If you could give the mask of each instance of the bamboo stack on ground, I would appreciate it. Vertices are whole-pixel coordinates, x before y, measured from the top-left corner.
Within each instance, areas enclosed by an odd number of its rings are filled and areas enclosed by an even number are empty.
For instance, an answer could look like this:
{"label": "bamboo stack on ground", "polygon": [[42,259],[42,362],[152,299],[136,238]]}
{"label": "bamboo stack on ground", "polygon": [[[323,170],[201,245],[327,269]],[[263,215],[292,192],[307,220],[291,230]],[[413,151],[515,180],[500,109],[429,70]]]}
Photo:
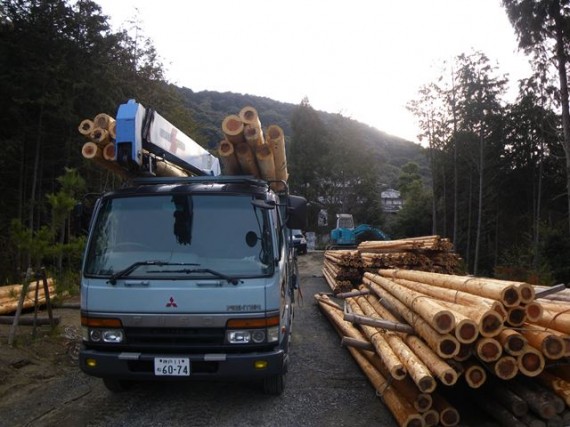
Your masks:
{"label": "bamboo stack on ground", "polygon": [[[386,338],[399,335],[407,346],[423,363],[440,384],[452,387],[461,375],[483,410],[495,410],[505,421],[517,426],[529,421],[534,425],[555,425],[562,416],[562,411],[570,411],[570,363],[568,359],[570,314],[567,303],[536,300],[536,289],[528,283],[485,278],[449,275],[402,269],[381,270],[376,273],[365,272],[359,290],[337,295],[346,299],[348,311],[345,318],[364,330],[366,325],[367,332],[361,345],[379,354],[379,346],[366,347],[366,336],[369,343],[379,335],[383,336],[387,344],[392,343]],[[520,397],[528,404],[528,400],[539,401],[545,390],[560,401],[556,409],[538,413],[529,406],[528,411],[517,410],[517,415],[512,414],[512,408],[505,408],[502,403],[489,401],[486,384],[490,380],[501,381],[518,389],[521,383],[533,390]],[[333,253],[325,260],[336,265],[353,263],[354,253]],[[390,332],[381,322],[405,322],[414,332]],[[471,320],[467,335],[473,334],[468,340],[457,328],[464,320]],[[398,358],[403,367],[396,371],[399,379],[404,371],[410,377],[408,365]],[[392,348],[392,352],[406,359],[413,359]],[[441,363],[448,369],[435,371]],[[390,366],[397,366],[398,360],[393,360]],[[417,378],[414,385],[421,391]],[[364,300],[370,305],[364,306],[360,303]],[[427,354],[431,354],[431,359],[425,360]]]}
{"label": "bamboo stack on ground", "polygon": [[[19,298],[23,288],[23,285],[19,284],[9,285],[0,287],[0,315],[6,315],[16,312]],[[42,282],[38,285],[36,282],[35,282],[31,282],[28,286],[24,300],[23,309],[34,308],[35,303],[36,289],[38,294],[38,304],[42,305],[46,303],[46,297]],[[55,284],[52,278],[48,278],[47,280],[50,297],[54,295],[56,291]]]}
{"label": "bamboo stack on ground", "polygon": [[[375,352],[348,347],[348,349],[372,384],[400,426],[425,426],[424,415],[429,413],[433,418],[432,401],[433,393],[421,393],[409,378],[398,381],[391,379],[388,368]],[[352,338],[360,342],[365,339],[363,333],[349,322],[343,320],[342,309],[331,302],[326,295],[319,294],[315,297],[321,309],[336,329],[340,336]]]}
{"label": "bamboo stack on ground", "polygon": [[461,258],[453,250],[453,244],[447,239],[435,235],[412,238],[383,241],[366,241],[358,244],[358,250],[361,254],[364,265],[367,269],[378,268],[396,268],[456,274],[461,273]]}

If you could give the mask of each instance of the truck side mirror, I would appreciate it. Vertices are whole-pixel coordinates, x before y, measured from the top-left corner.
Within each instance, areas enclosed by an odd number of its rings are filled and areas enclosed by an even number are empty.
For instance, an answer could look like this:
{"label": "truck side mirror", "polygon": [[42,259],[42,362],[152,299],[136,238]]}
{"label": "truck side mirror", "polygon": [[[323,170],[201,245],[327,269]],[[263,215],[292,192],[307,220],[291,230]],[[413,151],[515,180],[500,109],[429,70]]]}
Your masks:
{"label": "truck side mirror", "polygon": [[299,196],[289,195],[287,201],[287,217],[286,224],[289,229],[307,229],[307,200],[303,197]]}

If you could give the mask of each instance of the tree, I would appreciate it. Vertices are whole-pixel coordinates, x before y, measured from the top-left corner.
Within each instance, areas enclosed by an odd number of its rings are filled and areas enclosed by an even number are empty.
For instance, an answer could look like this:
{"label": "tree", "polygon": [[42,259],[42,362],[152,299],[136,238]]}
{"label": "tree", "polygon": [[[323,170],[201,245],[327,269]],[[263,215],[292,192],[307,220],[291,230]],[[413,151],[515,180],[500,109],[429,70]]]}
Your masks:
{"label": "tree", "polygon": [[570,40],[570,4],[558,0],[503,0],[503,5],[518,36],[520,48],[528,54],[533,56],[536,68],[549,69],[551,61],[555,64],[557,69],[559,84],[558,98],[561,111],[563,136],[563,144],[566,161],[566,177],[568,231],[570,235],[570,114],[567,71],[568,57],[568,48]]}

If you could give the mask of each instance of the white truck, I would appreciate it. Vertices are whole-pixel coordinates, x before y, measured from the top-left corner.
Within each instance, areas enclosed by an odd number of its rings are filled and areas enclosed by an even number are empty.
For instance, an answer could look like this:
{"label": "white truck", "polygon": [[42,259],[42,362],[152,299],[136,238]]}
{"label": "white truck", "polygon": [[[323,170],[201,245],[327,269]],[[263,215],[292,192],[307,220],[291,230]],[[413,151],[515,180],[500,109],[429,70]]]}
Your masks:
{"label": "white truck", "polygon": [[[83,339],[79,365],[86,374],[102,378],[107,388],[113,391],[124,391],[135,380],[173,380],[214,379],[259,381],[267,394],[282,394],[289,361],[289,348],[295,291],[298,286],[295,253],[291,244],[290,229],[301,229],[306,227],[306,200],[286,192],[275,193],[266,181],[245,176],[217,176],[213,174],[219,167],[199,145],[186,137],[181,143],[180,133],[157,128],[167,126],[154,113],[137,103],[122,104],[117,114],[117,162],[136,176],[127,186],[99,197],[94,208],[81,272],[81,319]],[[143,157],[150,154],[164,157],[197,175],[188,177],[155,177]],[[171,139],[173,132],[176,136],[175,152],[158,141],[161,135]],[[192,155],[184,159],[176,151]]]}

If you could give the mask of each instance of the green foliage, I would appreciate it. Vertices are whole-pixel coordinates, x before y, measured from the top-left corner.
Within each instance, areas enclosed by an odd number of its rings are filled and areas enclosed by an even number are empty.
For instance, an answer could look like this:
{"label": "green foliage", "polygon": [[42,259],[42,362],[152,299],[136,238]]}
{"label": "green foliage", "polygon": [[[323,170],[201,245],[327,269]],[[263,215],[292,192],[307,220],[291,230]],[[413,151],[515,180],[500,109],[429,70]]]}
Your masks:
{"label": "green foliage", "polygon": [[431,208],[432,202],[431,192],[427,190],[420,180],[414,180],[408,184],[403,208],[399,212],[395,220],[387,231],[394,238],[412,237],[429,235],[431,234],[432,214]]}

